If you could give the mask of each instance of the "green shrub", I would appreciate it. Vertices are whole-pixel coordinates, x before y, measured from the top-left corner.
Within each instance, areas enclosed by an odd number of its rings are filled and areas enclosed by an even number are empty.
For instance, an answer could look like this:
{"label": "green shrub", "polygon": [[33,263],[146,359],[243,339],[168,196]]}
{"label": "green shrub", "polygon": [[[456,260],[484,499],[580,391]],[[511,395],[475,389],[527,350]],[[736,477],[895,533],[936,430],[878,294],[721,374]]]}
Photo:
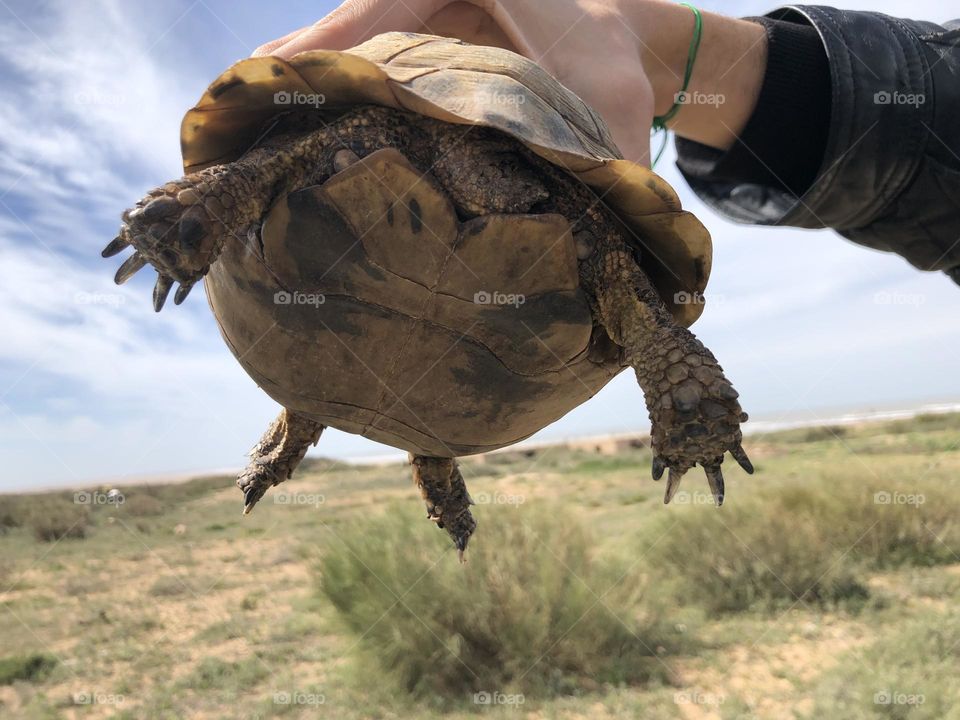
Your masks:
{"label": "green shrub", "polygon": [[[327,551],[319,566],[321,591],[336,607],[344,623],[358,636],[366,653],[406,690],[417,696],[435,695],[452,704],[474,692],[572,692],[598,682],[631,683],[667,677],[665,666],[655,655],[676,643],[678,634],[663,630],[656,611],[644,600],[642,583],[617,562],[593,557],[591,539],[572,517],[555,511],[522,506],[518,508],[493,507],[482,513],[478,535],[471,541],[465,566],[457,563],[447,537],[418,513],[394,507],[389,515],[345,528],[339,535],[342,541]],[[378,683],[379,673],[366,671],[364,677]]]}
{"label": "green shrub", "polygon": [[191,588],[187,585],[185,581],[173,575],[164,575],[157,578],[149,590],[150,595],[157,597],[172,597],[184,594],[191,593]]}
{"label": "green shrub", "polygon": [[149,494],[134,494],[125,496],[123,504],[119,506],[119,513],[131,517],[139,517],[154,516],[162,514],[166,509],[165,503],[160,499]]}
{"label": "green shrub", "polygon": [[23,523],[23,517],[24,513],[23,504],[17,497],[6,495],[0,495],[0,534],[4,534],[13,528],[20,527]]}
{"label": "green shrub", "polygon": [[31,653],[24,655],[19,655],[0,658],[0,685],[9,685],[16,681],[20,680],[33,682],[43,680],[57,664],[56,659],[48,655],[39,653]]}
{"label": "green shrub", "polygon": [[235,693],[247,693],[271,673],[265,662],[253,656],[236,662],[228,662],[216,657],[206,657],[201,660],[191,672],[177,683],[179,687],[205,691],[217,690]]}
{"label": "green shrub", "polygon": [[[689,507],[672,507],[643,531],[640,546],[654,572],[673,581],[682,599],[702,604],[714,612],[737,611],[758,605],[772,607],[799,601],[830,604],[867,597],[861,572],[905,566],[926,566],[956,562],[960,555],[960,484],[938,477],[906,479],[894,473],[864,478],[847,471],[825,470],[817,479],[789,482],[753,492],[730,494],[726,505],[719,510],[698,502]],[[705,493],[681,491],[676,500],[707,497]]]}
{"label": "green shrub", "polygon": [[960,413],[927,413],[918,415],[913,418],[889,422],[883,426],[888,432],[898,433],[928,432],[946,430],[960,430]]}
{"label": "green shrub", "polygon": [[908,718],[912,720],[948,720],[960,717],[957,701],[960,693],[960,615],[955,612],[946,616],[932,614],[901,626],[895,632],[884,635],[873,645],[847,653],[834,668],[824,674],[814,691],[815,707],[809,717],[836,720],[875,720],[879,718]]}
{"label": "green shrub", "polygon": [[162,483],[146,486],[137,486],[120,490],[128,497],[135,495],[149,495],[161,501],[166,509],[173,505],[193,500],[232,487],[234,483],[234,478],[227,476],[201,476],[181,482]]}
{"label": "green shrub", "polygon": [[[641,534],[640,551],[655,574],[674,587],[681,601],[699,604],[714,613],[746,610],[755,606],[767,609],[799,602],[833,604],[850,599],[862,600],[868,591],[843,556],[843,548],[834,547],[824,529],[824,518],[830,507],[820,507],[821,497],[815,492],[797,488],[788,488],[778,493],[766,493],[762,497],[738,496],[719,509],[701,503],[673,506],[645,528]],[[707,497],[706,493],[687,493],[681,489],[673,501]]]}
{"label": "green shrub", "polygon": [[78,504],[59,496],[52,496],[48,498],[39,499],[30,505],[29,516],[29,524],[35,538],[39,541],[48,542],[56,541],[66,538],[84,538],[87,533],[90,515],[88,507],[82,504]]}
{"label": "green shrub", "polygon": [[759,441],[789,444],[804,444],[837,441],[841,440],[848,436],[850,429],[844,426],[828,425],[822,426],[803,427],[760,434],[754,437]]}

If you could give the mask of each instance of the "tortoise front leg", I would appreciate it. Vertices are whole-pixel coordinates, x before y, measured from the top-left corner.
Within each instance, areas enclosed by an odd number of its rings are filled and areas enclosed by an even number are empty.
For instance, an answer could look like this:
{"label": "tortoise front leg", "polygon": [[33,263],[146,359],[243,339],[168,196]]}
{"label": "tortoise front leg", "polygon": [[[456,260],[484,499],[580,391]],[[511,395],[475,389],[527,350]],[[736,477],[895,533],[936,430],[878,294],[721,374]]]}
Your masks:
{"label": "tortoise front leg", "polygon": [[396,127],[398,121],[383,108],[367,107],[346,114],[331,124],[308,132],[292,133],[269,138],[263,146],[252,149],[235,162],[213,166],[152,190],[122,216],[123,224],[118,235],[102,252],[103,257],[113,257],[132,245],[136,251],[121,265],[114,278],[121,285],[149,263],[158,271],[153,298],[155,310],[161,309],[175,281],[181,284],[175,296],[175,303],[180,304],[217,259],[225,243],[232,239],[247,244],[248,228],[259,225],[275,200],[292,191],[320,182],[348,166],[352,160],[386,146],[405,147],[412,141]]}
{"label": "tortoise front leg", "polygon": [[587,273],[597,304],[602,323],[613,341],[623,348],[624,358],[634,369],[644,395],[652,426],[653,478],[658,481],[669,468],[665,504],[672,499],[685,472],[698,463],[704,468],[716,503],[723,504],[724,482],[720,466],[728,450],[748,474],[754,470],[741,445],[742,435],[739,424],[748,420],[738,401],[738,394],[726,377],[713,354],[688,330],[676,324],[654,287],[626,248],[614,238],[606,238],[599,243]]}
{"label": "tortoise front leg", "polygon": [[149,263],[158,271],[153,296],[154,309],[160,312],[174,283],[181,283],[173,301],[178,305],[185,299],[195,283],[205,275],[230,237],[244,239],[249,226],[260,221],[273,197],[276,170],[264,150],[254,150],[241,161],[213,167],[168,183],[150,192],[122,216],[123,223],[118,235],[101,253],[104,258],[112,257],[132,245],[136,251],[118,268],[114,281],[121,285]]}
{"label": "tortoise front leg", "polygon": [[269,488],[290,478],[311,445],[316,445],[325,426],[291,410],[284,409],[250,453],[251,461],[237,479],[237,485],[244,493],[244,514],[248,514]]}
{"label": "tortoise front leg", "polygon": [[447,531],[457,548],[460,561],[464,563],[464,554],[467,544],[477,525],[470,511],[473,501],[470,497],[455,459],[423,456],[416,455],[411,458],[414,480],[426,502],[428,518],[436,523],[438,527]]}

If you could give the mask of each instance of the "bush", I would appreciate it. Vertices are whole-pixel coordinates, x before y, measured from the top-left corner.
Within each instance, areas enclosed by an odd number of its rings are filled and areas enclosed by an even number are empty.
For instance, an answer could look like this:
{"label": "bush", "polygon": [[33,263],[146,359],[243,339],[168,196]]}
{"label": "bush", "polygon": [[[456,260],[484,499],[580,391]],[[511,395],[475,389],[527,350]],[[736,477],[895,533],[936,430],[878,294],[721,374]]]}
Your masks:
{"label": "bush", "polygon": [[815,707],[809,717],[814,718],[828,717],[832,720],[874,720],[878,718],[909,718],[913,720],[941,720],[958,717],[956,699],[960,694],[960,615],[955,612],[946,616],[932,614],[904,625],[894,633],[888,634],[871,646],[847,653],[835,668],[826,673],[816,687],[814,693]]}
{"label": "bush", "polygon": [[58,496],[52,496],[48,498],[39,500],[31,506],[29,513],[29,524],[35,537],[38,541],[49,542],[57,541],[66,538],[84,538],[87,533],[90,514],[87,507]]}
{"label": "bush", "polygon": [[[821,511],[818,494],[799,492],[768,493],[761,497],[738,497],[719,509],[700,504],[674,507],[646,527],[641,537],[641,551],[654,573],[673,585],[681,601],[699,604],[714,613],[746,610],[753,607],[768,609],[801,601],[810,603],[833,604],[844,600],[866,598],[867,590],[842,554],[844,548],[834,547],[824,529]],[[701,494],[682,496],[678,494],[674,502],[683,497],[705,497]]]}
{"label": "bush", "polygon": [[119,512],[124,515],[132,517],[142,517],[159,515],[163,513],[166,508],[164,502],[158,498],[148,494],[133,494],[135,495],[125,496],[123,504],[119,506]]}
{"label": "bush", "polygon": [[192,671],[177,683],[178,687],[204,691],[225,690],[234,693],[247,693],[256,685],[269,676],[269,669],[265,662],[253,656],[237,662],[228,662],[216,657],[204,657]]}
{"label": "bush", "polygon": [[149,594],[154,597],[173,597],[193,592],[185,581],[174,575],[163,575],[157,578],[149,590]]}
{"label": "bush", "polygon": [[0,534],[4,534],[13,528],[20,527],[23,523],[23,508],[22,503],[17,497],[0,495]]}
{"label": "bush", "polygon": [[230,476],[200,476],[181,482],[159,483],[153,485],[137,486],[119,489],[128,500],[134,496],[150,496],[160,501],[165,509],[215,493],[234,486],[234,479]]}
{"label": "bush", "polygon": [[[771,607],[798,601],[830,604],[866,598],[866,590],[860,578],[863,571],[909,566],[925,566],[955,562],[960,555],[960,495],[956,482],[931,477],[908,484],[894,474],[866,479],[828,470],[815,480],[789,483],[731,497],[721,510],[698,504],[692,507],[673,507],[643,532],[641,548],[655,573],[674,581],[682,599],[702,604],[713,612],[737,611],[756,606]],[[687,498],[704,496],[680,491]]]}
{"label": "bush", "polygon": [[837,545],[853,548],[851,554],[875,569],[893,568],[908,565],[929,566],[956,562],[960,554],[960,484],[954,478],[926,477],[912,482],[896,476],[872,477],[865,481],[851,482],[838,473],[828,475],[821,484],[821,494],[830,498],[835,507],[831,525],[825,528]]}
{"label": "bush", "polygon": [[[472,540],[465,565],[457,564],[446,536],[418,513],[395,508],[387,516],[348,527],[339,535],[344,543],[330,549],[319,564],[320,588],[367,651],[404,689],[418,696],[434,695],[449,703],[482,691],[517,692],[570,692],[602,682],[629,683],[666,678],[665,665],[654,655],[677,641],[677,634],[666,632],[642,596],[637,576],[624,577],[624,569],[616,561],[594,558],[591,540],[577,522],[564,514],[525,507],[484,511],[478,535]],[[366,671],[364,677],[378,683],[379,674]]]}
{"label": "bush", "polygon": [[39,653],[11,656],[0,658],[0,685],[9,685],[18,680],[29,681],[40,681],[47,677],[57,663],[56,659],[48,655]]}

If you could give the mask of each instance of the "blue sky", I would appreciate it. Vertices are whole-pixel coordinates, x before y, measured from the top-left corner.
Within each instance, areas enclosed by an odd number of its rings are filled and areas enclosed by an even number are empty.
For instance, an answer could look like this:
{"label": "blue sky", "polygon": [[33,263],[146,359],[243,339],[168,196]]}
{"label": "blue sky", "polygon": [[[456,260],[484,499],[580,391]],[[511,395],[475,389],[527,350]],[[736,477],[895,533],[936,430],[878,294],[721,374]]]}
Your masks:
{"label": "blue sky", "polygon": [[[99,250],[115,234],[120,211],[154,185],[179,175],[179,118],[219,72],[263,42],[318,19],[334,2],[283,2],[64,0],[45,2],[0,0],[0,269],[0,448],[4,456],[0,487],[25,487],[237,467],[278,409],[239,368],[222,342],[202,292],[194,292],[185,304],[154,315],[149,302],[152,278],[145,272],[120,289],[111,284],[115,264],[99,259]],[[670,150],[657,169],[679,190],[685,206],[699,214],[714,235],[715,258],[706,314],[694,329],[719,358],[741,393],[744,407],[756,418],[825,417],[836,407],[871,407],[960,397],[955,358],[960,354],[960,329],[956,321],[960,290],[941,275],[917,273],[899,258],[858,248],[830,233],[747,228],[726,222],[701,206],[676,173]],[[624,372],[598,396],[541,434],[549,438],[646,428],[646,414],[632,375]],[[328,431],[314,453],[341,458],[393,451],[355,436]],[[885,1],[847,5],[934,20],[948,19],[939,2],[892,3]],[[760,14],[774,6],[762,2],[713,3],[701,7],[738,15]]]}

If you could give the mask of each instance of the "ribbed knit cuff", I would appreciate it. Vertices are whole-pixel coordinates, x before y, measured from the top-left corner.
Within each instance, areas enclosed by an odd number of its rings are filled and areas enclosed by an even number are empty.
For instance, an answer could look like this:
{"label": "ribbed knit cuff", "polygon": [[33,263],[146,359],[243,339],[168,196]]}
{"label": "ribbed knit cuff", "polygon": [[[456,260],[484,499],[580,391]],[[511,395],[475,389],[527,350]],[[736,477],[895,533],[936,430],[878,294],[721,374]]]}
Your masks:
{"label": "ribbed knit cuff", "polygon": [[830,121],[831,101],[831,86],[829,66],[822,40],[813,26],[769,18],[751,18],[745,18],[765,26],[768,42],[768,56],[766,72],[755,110],[739,138],[728,151],[722,152],[692,141],[677,138],[678,164],[686,174],[712,181],[755,184],[779,188],[800,196],[812,185],[824,157]]}

